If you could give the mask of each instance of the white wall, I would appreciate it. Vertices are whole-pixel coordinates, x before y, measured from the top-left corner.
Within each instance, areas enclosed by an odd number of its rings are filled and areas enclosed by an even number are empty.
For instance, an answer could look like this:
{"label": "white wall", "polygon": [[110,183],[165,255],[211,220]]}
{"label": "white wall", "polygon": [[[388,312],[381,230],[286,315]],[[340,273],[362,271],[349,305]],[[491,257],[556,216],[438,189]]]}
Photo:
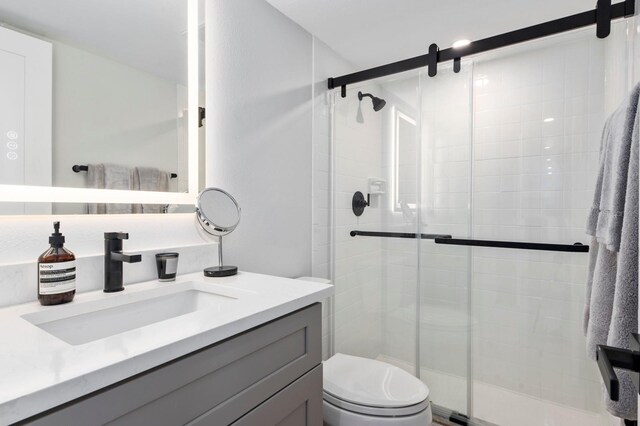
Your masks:
{"label": "white wall", "polygon": [[225,263],[238,265],[242,270],[292,277],[311,274],[311,195],[312,187],[311,120],[312,39],[310,35],[263,0],[211,0],[206,3],[207,99],[207,185],[221,187],[234,195],[242,208],[242,219],[237,229],[225,239]]}

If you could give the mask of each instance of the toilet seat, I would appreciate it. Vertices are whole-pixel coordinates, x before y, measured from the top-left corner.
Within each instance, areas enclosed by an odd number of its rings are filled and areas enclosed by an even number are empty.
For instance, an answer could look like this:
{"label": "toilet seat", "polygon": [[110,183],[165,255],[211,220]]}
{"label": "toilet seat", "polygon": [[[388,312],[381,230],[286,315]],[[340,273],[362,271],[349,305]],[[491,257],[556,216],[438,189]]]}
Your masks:
{"label": "toilet seat", "polygon": [[388,417],[407,416],[416,414],[424,410],[429,407],[429,401],[426,400],[418,404],[406,407],[388,408],[375,407],[358,404],[342,400],[324,391],[323,394],[324,401],[345,410],[361,414],[382,417]]}
{"label": "toilet seat", "polygon": [[429,389],[425,384],[415,377],[403,370],[390,364],[375,360],[347,355],[338,353],[323,363],[324,389],[323,394],[325,401],[340,408],[362,414],[378,416],[404,416],[416,414],[426,409],[429,405]]}

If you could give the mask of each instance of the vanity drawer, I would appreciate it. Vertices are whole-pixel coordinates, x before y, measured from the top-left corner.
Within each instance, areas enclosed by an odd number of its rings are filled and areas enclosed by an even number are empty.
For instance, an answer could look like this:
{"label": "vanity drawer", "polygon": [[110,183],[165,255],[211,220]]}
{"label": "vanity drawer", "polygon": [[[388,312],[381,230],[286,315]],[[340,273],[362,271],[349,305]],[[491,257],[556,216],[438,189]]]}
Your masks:
{"label": "vanity drawer", "polygon": [[[308,307],[173,361],[28,420],[26,424],[45,425],[96,424],[131,425],[149,424],[158,425],[176,425],[185,424],[205,414],[215,414],[215,425],[229,425],[321,363],[321,309],[319,303]],[[321,382],[318,388],[321,393]]]}

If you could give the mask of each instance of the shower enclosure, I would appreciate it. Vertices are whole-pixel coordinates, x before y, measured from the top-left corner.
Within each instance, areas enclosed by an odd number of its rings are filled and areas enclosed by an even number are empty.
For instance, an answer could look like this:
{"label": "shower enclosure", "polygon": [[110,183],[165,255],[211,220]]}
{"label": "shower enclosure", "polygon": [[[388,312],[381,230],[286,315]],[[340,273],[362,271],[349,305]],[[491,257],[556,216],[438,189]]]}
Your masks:
{"label": "shower enclosure", "polygon": [[[335,285],[329,340],[330,353],[338,352],[386,361],[412,373],[428,384],[437,415],[501,425],[602,425],[609,421],[603,407],[601,384],[596,364],[586,357],[582,321],[588,254],[574,243],[589,244],[584,229],[596,177],[601,133],[605,119],[625,96],[634,78],[631,60],[637,29],[632,20],[614,22],[610,38],[597,40],[592,27],[463,59],[459,73],[442,64],[434,78],[421,69],[348,87],[344,99],[338,91],[331,96],[330,245],[331,277]],[[554,248],[533,246],[482,247],[444,243],[462,239],[555,244]],[[370,199],[361,216],[353,213],[353,195],[358,190]],[[359,100],[358,91],[386,101],[376,112],[368,96]]]}

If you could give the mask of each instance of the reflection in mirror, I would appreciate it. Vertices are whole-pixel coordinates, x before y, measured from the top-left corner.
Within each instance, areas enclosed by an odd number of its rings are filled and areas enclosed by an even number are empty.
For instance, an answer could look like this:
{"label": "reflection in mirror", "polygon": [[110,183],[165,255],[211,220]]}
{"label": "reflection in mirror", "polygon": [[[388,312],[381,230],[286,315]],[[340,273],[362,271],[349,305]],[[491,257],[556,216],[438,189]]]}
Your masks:
{"label": "reflection in mirror", "polygon": [[198,221],[204,230],[210,234],[218,237],[218,244],[219,262],[217,267],[209,267],[204,269],[204,275],[210,277],[221,277],[235,275],[238,268],[235,266],[224,265],[222,251],[222,236],[226,235],[233,231],[237,226],[240,220],[241,210],[238,203],[230,194],[223,190],[218,188],[206,188],[199,195],[196,204],[196,214]]}
{"label": "reflection in mirror", "polygon": [[[0,4],[0,158],[0,184],[137,190],[168,192],[188,192],[188,158],[187,23],[187,2],[183,0],[141,0],[114,3],[108,0],[3,0]],[[121,209],[99,208],[95,206],[57,203],[44,208],[44,203],[35,211],[43,213],[122,213]],[[22,208],[16,202],[13,209],[0,204],[0,214],[18,214]],[[163,206],[157,206],[133,213],[159,213]],[[203,52],[203,24],[198,31]],[[198,136],[204,141],[204,125]],[[204,96],[200,95],[200,104],[204,107]],[[34,212],[23,206],[22,212]],[[136,210],[134,205],[124,210]]]}
{"label": "reflection in mirror", "polygon": [[395,174],[394,179],[394,210],[397,211],[415,210],[417,198],[417,176],[416,159],[418,154],[416,121],[396,108],[395,113],[395,159],[394,170]]}
{"label": "reflection in mirror", "polygon": [[209,188],[200,194],[198,201],[198,208],[201,214],[201,218],[205,219],[212,227],[207,227],[204,229],[214,235],[225,235],[232,231],[238,224],[240,217],[240,209],[236,201],[227,193],[219,189],[213,188]]}

